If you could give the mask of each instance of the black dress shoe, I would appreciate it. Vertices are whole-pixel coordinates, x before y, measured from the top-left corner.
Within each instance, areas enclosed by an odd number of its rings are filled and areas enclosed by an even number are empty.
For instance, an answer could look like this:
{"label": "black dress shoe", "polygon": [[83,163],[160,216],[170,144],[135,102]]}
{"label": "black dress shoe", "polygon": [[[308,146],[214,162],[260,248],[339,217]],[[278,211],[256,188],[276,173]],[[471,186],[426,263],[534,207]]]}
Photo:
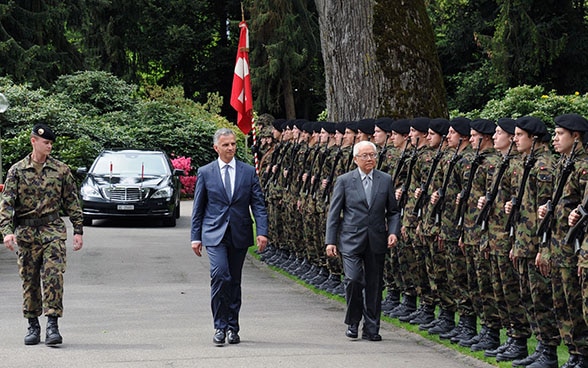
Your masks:
{"label": "black dress shoe", "polygon": [[348,338],[357,338],[358,336],[358,324],[349,324],[345,334]]}
{"label": "black dress shoe", "polygon": [[226,335],[225,331],[222,329],[217,329],[213,337],[213,342],[218,345],[221,345],[225,343],[225,339]]}
{"label": "black dress shoe", "polygon": [[382,341],[382,338],[380,334],[376,334],[372,335],[362,334],[362,339],[372,341]]}
{"label": "black dress shoe", "polygon": [[240,338],[237,332],[233,331],[234,330],[229,329],[227,335],[227,339],[229,344],[236,344],[240,343]]}

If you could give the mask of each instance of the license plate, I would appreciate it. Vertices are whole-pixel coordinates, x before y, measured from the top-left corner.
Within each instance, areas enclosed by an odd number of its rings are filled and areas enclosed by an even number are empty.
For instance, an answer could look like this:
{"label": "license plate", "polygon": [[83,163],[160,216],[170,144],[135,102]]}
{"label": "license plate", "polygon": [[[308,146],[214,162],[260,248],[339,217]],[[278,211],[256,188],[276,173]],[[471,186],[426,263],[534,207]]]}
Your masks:
{"label": "license plate", "polygon": [[134,210],[134,205],[117,205],[117,209],[120,210],[125,211]]}

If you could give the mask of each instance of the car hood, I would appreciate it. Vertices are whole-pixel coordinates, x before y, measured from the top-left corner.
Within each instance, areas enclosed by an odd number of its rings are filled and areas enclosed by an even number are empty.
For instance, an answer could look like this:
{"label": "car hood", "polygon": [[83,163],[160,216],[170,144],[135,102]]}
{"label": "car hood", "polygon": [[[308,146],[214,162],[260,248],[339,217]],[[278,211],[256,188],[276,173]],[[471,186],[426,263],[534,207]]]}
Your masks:
{"label": "car hood", "polygon": [[158,187],[164,184],[170,177],[166,175],[161,176],[157,175],[120,176],[107,174],[105,175],[89,174],[87,179],[94,182],[99,186],[110,186],[110,185],[135,187],[139,186],[148,187]]}

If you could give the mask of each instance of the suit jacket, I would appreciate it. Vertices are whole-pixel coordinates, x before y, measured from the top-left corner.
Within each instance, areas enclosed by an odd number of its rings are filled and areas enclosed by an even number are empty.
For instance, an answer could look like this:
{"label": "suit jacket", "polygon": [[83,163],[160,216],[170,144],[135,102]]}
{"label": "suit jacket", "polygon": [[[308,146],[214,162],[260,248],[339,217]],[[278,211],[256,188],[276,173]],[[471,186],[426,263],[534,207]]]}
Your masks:
{"label": "suit jacket", "polygon": [[267,236],[268,230],[267,215],[264,196],[254,167],[237,160],[234,182],[233,197],[229,200],[224,187],[218,162],[216,160],[198,169],[192,217],[191,240],[195,241],[200,240],[204,246],[217,246],[221,242],[228,226],[230,225],[232,242],[236,248],[245,248],[254,245],[252,212],[255,218],[257,235]]}
{"label": "suit jacket", "polygon": [[400,226],[400,219],[391,176],[383,172],[373,169],[371,207],[368,204],[359,171],[356,169],[338,177],[335,184],[330,204],[326,230],[326,244],[336,244],[341,254],[358,254],[363,252],[368,243],[373,254],[381,254],[387,252],[387,238],[389,234],[398,234]]}

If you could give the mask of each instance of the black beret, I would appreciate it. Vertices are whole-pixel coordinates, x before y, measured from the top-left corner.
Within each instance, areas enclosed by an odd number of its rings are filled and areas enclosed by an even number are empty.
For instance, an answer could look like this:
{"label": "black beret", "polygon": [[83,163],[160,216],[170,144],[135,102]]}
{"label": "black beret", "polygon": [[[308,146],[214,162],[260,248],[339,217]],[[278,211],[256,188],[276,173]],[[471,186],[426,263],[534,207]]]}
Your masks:
{"label": "black beret", "polygon": [[273,128],[281,132],[283,131],[284,127],[284,122],[286,122],[286,120],[284,119],[277,119],[272,122],[272,124]]}
{"label": "black beret", "polygon": [[554,120],[556,125],[566,129],[570,131],[584,132],[588,131],[588,122],[585,118],[578,114],[572,113],[557,116]]}
{"label": "black beret", "polygon": [[375,119],[362,119],[357,122],[357,126],[358,130],[364,133],[369,135],[373,135],[374,131],[374,127]]}
{"label": "black beret", "polygon": [[308,120],[304,119],[297,119],[293,120],[293,128],[294,126],[300,130],[303,130],[304,124],[308,123]]}
{"label": "black beret", "polygon": [[294,128],[294,124],[295,120],[287,120],[286,124],[286,128],[292,130]]}
{"label": "black beret", "polygon": [[518,118],[515,122],[515,126],[521,129],[534,136],[537,136],[541,138],[545,136],[548,136],[548,132],[546,127],[542,120],[538,118],[531,116],[525,116]]}
{"label": "black beret", "polygon": [[309,133],[313,133],[314,122],[305,121],[302,125],[301,129],[300,127],[298,128],[302,130],[305,132]]}
{"label": "black beret", "polygon": [[442,118],[434,118],[436,119],[431,119],[430,122],[429,129],[433,130],[436,133],[442,136],[447,136],[450,124],[449,126],[449,120]]}
{"label": "black beret", "polygon": [[398,133],[404,135],[408,134],[410,131],[410,120],[406,119],[398,119],[400,120],[395,120],[391,125],[391,131],[397,132]]}
{"label": "black beret", "polygon": [[430,119],[425,117],[419,117],[412,119],[410,122],[410,127],[411,127],[418,131],[426,133],[428,132],[430,121]]}
{"label": "black beret", "polygon": [[54,142],[56,140],[56,136],[54,132],[46,125],[42,123],[39,123],[33,126],[32,133],[35,135]]}
{"label": "black beret", "polygon": [[358,132],[358,128],[357,123],[356,121],[350,121],[352,122],[348,122],[346,126],[346,129],[349,129],[356,133]]}
{"label": "black beret", "polygon": [[346,122],[340,122],[335,124],[335,128],[339,133],[344,134],[348,123]]}
{"label": "black beret", "polygon": [[313,126],[313,132],[316,133],[320,133],[322,128],[324,124],[324,122],[314,122],[312,128]]}
{"label": "black beret", "polygon": [[497,122],[497,125],[506,132],[511,135],[514,135],[515,127],[515,120],[511,118],[499,118]]}
{"label": "black beret", "polygon": [[386,117],[384,117],[377,119],[375,122],[375,126],[386,132],[391,132],[391,126],[394,120],[390,118]]}
{"label": "black beret", "polygon": [[470,136],[470,132],[471,128],[470,126],[471,120],[467,118],[463,117],[457,117],[450,120],[450,127],[452,128],[458,133],[463,136]]}
{"label": "black beret", "polygon": [[330,134],[334,134],[336,131],[336,126],[338,125],[332,122],[323,122],[322,126],[322,130],[323,129]]}
{"label": "black beret", "polygon": [[486,119],[474,119],[470,124],[471,129],[472,129],[484,135],[493,135],[495,132],[496,126],[494,122],[490,120]]}

